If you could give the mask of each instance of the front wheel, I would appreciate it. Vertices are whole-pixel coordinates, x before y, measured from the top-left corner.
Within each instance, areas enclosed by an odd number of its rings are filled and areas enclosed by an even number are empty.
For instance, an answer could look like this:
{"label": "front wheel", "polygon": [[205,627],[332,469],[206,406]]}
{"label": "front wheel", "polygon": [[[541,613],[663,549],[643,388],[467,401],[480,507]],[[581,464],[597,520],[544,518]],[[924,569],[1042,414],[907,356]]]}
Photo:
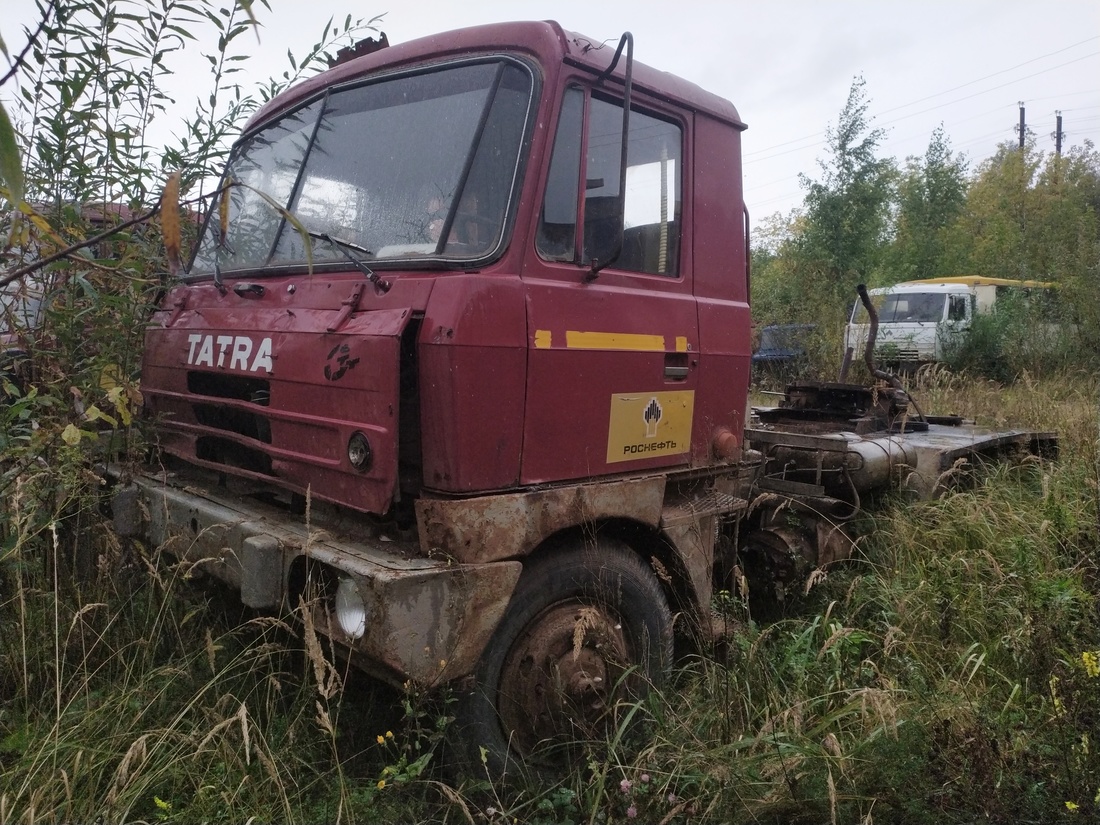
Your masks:
{"label": "front wheel", "polygon": [[607,741],[623,721],[628,704],[644,698],[651,689],[662,686],[672,660],[672,622],[667,600],[651,569],[622,543],[603,540],[585,545],[580,543],[549,553],[526,564],[510,604],[478,664],[473,689],[459,695],[451,740],[453,754],[462,770],[497,777],[521,767],[546,775],[564,773],[582,743]]}

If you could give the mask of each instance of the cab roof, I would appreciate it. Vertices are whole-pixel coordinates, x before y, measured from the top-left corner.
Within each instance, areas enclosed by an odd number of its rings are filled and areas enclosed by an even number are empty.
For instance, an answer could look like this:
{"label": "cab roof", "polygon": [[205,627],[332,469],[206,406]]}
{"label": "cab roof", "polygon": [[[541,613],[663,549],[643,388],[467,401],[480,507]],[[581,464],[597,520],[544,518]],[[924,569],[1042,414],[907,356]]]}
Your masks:
{"label": "cab roof", "polygon": [[[556,21],[489,24],[449,31],[390,46],[331,68],[287,90],[264,105],[249,121],[246,131],[277,114],[292,108],[318,95],[327,88],[397,69],[422,65],[439,59],[481,54],[486,55],[508,53],[531,57],[546,70],[563,63],[583,68],[597,74],[609,66],[617,45],[564,30]],[[632,75],[632,85],[653,95],[728,123],[739,129],[746,128],[733,104],[678,76],[651,68],[635,60]],[[623,82],[626,60],[623,54],[612,76]]]}

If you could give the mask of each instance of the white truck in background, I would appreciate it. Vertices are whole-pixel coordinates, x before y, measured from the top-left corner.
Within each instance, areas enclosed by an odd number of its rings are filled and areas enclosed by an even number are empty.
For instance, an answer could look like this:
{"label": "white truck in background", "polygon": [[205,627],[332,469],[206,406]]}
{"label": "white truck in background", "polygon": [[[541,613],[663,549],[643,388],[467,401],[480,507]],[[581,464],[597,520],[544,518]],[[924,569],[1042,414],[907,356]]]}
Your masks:
{"label": "white truck in background", "polygon": [[[992,312],[998,300],[1008,293],[1026,294],[1032,291],[1049,289],[1053,283],[974,276],[956,276],[905,282],[889,287],[870,289],[868,293],[879,314],[874,356],[878,362],[910,366],[943,361],[950,348],[968,332],[976,315]],[[870,328],[868,313],[860,302],[856,301],[850,314],[845,336],[845,350],[857,357],[863,352]]]}

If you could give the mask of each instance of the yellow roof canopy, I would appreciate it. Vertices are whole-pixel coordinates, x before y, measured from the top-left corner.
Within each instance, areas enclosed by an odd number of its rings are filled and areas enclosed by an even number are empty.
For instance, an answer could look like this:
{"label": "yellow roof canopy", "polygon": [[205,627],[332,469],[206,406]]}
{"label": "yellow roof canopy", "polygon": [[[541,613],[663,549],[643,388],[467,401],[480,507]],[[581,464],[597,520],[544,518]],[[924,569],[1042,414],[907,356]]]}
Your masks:
{"label": "yellow roof canopy", "polygon": [[1054,282],[1046,282],[1030,280],[1017,280],[975,275],[964,275],[939,278],[920,279],[902,282],[907,285],[936,284],[958,284],[968,286],[998,286],[1024,288],[1053,288],[1057,286]]}

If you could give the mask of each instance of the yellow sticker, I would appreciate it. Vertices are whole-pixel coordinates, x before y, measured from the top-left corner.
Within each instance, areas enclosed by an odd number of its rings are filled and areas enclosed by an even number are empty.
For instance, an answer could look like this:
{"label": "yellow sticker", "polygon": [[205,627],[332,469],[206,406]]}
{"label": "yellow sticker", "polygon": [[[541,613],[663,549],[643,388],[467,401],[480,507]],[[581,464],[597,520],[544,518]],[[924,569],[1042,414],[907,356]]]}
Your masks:
{"label": "yellow sticker", "polygon": [[607,463],[612,463],[683,454],[690,450],[693,414],[694,390],[629,394],[615,394],[611,396],[607,459]]}

